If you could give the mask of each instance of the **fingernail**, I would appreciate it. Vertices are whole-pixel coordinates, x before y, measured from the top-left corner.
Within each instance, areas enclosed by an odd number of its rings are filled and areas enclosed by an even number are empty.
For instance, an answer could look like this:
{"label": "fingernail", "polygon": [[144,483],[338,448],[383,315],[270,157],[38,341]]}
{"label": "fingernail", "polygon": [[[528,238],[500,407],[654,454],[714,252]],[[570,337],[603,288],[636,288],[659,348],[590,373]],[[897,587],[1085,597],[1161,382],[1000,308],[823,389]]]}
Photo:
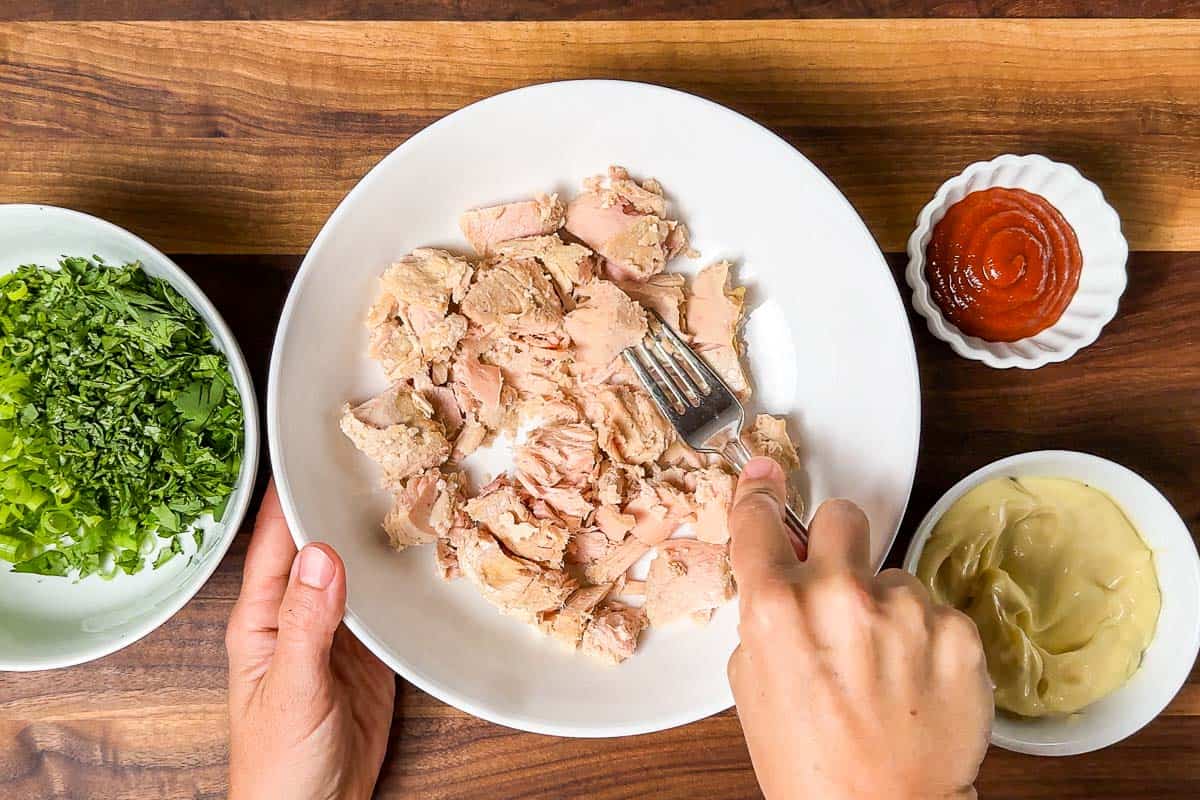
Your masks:
{"label": "fingernail", "polygon": [[299,558],[298,576],[301,583],[311,588],[323,590],[330,584],[334,573],[334,565],[330,558],[319,548],[309,544],[300,551]]}
{"label": "fingernail", "polygon": [[772,477],[780,468],[776,462],[772,459],[767,457],[755,457],[746,463],[741,472],[742,476],[749,479],[762,479]]}

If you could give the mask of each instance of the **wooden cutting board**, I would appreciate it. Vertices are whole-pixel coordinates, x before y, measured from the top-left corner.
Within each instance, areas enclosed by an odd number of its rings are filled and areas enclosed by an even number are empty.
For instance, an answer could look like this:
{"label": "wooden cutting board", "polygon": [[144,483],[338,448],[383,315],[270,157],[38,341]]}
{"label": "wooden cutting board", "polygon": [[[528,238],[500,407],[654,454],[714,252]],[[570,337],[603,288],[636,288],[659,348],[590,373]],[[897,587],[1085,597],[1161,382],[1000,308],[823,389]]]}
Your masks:
{"label": "wooden cutting board", "polygon": [[[277,315],[304,250],[339,199],[374,162],[423,126],[473,100],[526,83],[576,77],[618,77],[658,82],[707,96],[754,117],[798,146],[848,194],[900,274],[903,244],[918,210],[941,182],[970,162],[1005,152],[1039,152],[1074,164],[1101,186],[1120,214],[1131,246],[1130,281],[1119,315],[1097,343],[1068,362],[1033,372],[997,371],[957,358],[914,318],[924,403],[921,457],[911,507],[891,562],[897,563],[915,523],[946,488],[975,467],[1017,451],[1047,448],[1085,449],[1127,464],[1158,485],[1200,536],[1200,37],[1200,22],[1136,16],[1200,16],[1200,2],[1014,2],[907,0],[776,5],[763,0],[651,1],[619,9],[591,0],[348,2],[234,0],[25,1],[0,7],[0,202],[49,202],[95,213],[130,228],[174,256],[212,298],[242,343],[261,392]],[[147,639],[99,662],[53,673],[0,675],[0,796],[16,798],[219,798],[225,793],[226,752],[224,624],[237,593],[248,532],[243,530],[220,569],[187,608]],[[674,731],[628,739],[584,741],[521,734],[471,718],[402,683],[379,795],[386,798],[743,798],[759,796],[736,716],[732,711]],[[1100,753],[1060,760],[1037,759],[992,749],[978,782],[983,798],[1192,798],[1200,796],[1200,672],[1192,680],[1160,719],[1126,742]],[[1089,14],[1101,19],[966,19],[971,15],[1008,17]]]}

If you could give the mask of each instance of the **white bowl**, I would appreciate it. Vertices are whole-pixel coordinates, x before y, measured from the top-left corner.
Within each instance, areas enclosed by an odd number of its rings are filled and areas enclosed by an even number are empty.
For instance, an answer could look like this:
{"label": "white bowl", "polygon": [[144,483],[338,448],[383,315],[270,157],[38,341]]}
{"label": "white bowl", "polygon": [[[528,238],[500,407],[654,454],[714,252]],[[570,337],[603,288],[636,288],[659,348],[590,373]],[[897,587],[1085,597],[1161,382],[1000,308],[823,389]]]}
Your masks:
{"label": "white bowl", "polygon": [[961,480],[943,496],[920,523],[905,557],[904,568],[914,575],[923,549],[937,521],[958,498],[974,487],[992,478],[1037,476],[1069,478],[1084,482],[1108,494],[1123,510],[1152,551],[1163,601],[1154,637],[1137,672],[1120,689],[1071,716],[1030,719],[998,712],[992,730],[991,743],[1009,750],[1036,755],[1059,756],[1079,754],[1104,748],[1132,735],[1155,718],[1167,706],[1188,677],[1200,649],[1200,561],[1189,530],[1167,499],[1150,482],[1123,466],[1094,455],[1069,451],[1041,451],[1018,454],[989,464]]}
{"label": "white bowl", "polygon": [[272,461],[283,506],[298,544],[321,539],[334,545],[348,565],[348,625],[383,661],[420,688],[470,713],[507,726],[556,735],[611,736],[653,731],[701,718],[731,706],[725,663],[737,641],[735,605],[726,605],[707,626],[649,631],[636,656],[614,669],[561,650],[519,622],[500,616],[465,580],[447,584],[436,577],[429,547],[391,552],[378,528],[388,503],[369,464],[337,429],[340,407],[385,387],[379,366],[366,357],[367,335],[362,321],[384,267],[415,247],[432,244],[467,252],[456,219],[464,209],[550,190],[576,193],[581,180],[615,163],[661,179],[704,259],[677,259],[672,269],[693,269],[724,257],[733,258],[751,310],[746,328],[757,409],[787,414],[803,455],[808,499],[851,495],[865,506],[873,525],[873,557],[880,564],[890,547],[909,496],[918,445],[919,396],[912,338],[902,303],[881,254],[859,217],[832,184],[791,146],[745,117],[708,101],[659,87],[616,81],[580,81],[534,86],[488,99],[450,115],[407,141],[375,167],[344,200],[316,238],[291,289],[276,338],[268,392],[268,427]]}
{"label": "white bowl", "polygon": [[[0,564],[0,670],[39,670],[75,665],[113,653],[147,635],[177,612],[208,579],[229,547],[244,516],[252,492],[258,457],[258,421],[253,385],[238,344],[209,300],[182,270],[158,250],[122,228],[86,214],[62,208],[33,205],[0,205],[0,270],[8,271],[27,263],[56,267],[61,256],[99,256],[112,265],[139,260],[148,273],[167,280],[195,307],[213,333],[218,348],[226,354],[232,376],[242,399],[245,422],[245,447],[239,479],[221,523],[207,531],[197,559],[175,558],[157,570],[147,568],[134,575],[120,574],[108,582],[95,575],[73,584],[67,579],[13,573]],[[185,553],[193,553],[192,537],[184,537]]]}
{"label": "white bowl", "polygon": [[[1064,361],[1097,339],[1103,327],[1113,318],[1126,285],[1127,244],[1121,232],[1120,221],[1097,185],[1083,177],[1074,167],[1036,155],[1002,155],[990,161],[971,164],[961,174],[945,182],[919,214],[907,246],[909,261],[906,274],[915,310],[926,319],[929,330],[961,356],[981,361],[991,367],[1035,369],[1049,363]],[[925,253],[932,231],[950,207],[971,193],[995,187],[1019,188],[1042,196],[1060,211],[1075,232],[1083,261],[1077,292],[1057,322],[1035,336],[1012,342],[991,342],[964,334],[946,319],[932,297],[925,275]]]}

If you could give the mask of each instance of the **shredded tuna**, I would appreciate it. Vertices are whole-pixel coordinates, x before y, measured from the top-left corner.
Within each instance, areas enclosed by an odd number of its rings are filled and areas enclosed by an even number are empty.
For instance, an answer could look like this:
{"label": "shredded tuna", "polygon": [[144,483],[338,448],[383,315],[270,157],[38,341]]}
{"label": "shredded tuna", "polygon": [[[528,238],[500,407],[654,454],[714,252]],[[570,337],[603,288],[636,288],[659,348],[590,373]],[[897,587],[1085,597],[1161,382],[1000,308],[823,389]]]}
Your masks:
{"label": "shredded tuna", "polygon": [[577,372],[588,380],[600,380],[611,375],[622,350],[639,343],[647,334],[647,323],[644,310],[614,283],[598,280],[578,290],[579,302],[575,309],[566,315],[563,325],[575,346],[575,361]]}
{"label": "shredded tuna", "polygon": [[603,603],[596,609],[583,634],[581,648],[583,652],[609,664],[618,664],[633,655],[640,635],[648,622],[644,610],[610,600]]}
{"label": "shredded tuna", "polygon": [[644,390],[628,386],[604,387],[588,399],[584,412],[597,429],[601,449],[615,461],[628,464],[648,464],[654,462],[663,454],[674,433]]}
{"label": "shredded tuna", "polygon": [[539,626],[543,631],[568,648],[574,650],[578,647],[586,626],[591,621],[594,609],[609,593],[613,587],[612,583],[604,585],[581,587],[573,593],[561,609],[547,613],[539,622]]}
{"label": "shredded tuna", "polygon": [[557,195],[539,195],[535,199],[467,211],[459,218],[460,227],[464,235],[478,254],[482,256],[491,255],[496,245],[514,239],[552,234],[563,225],[565,210]]}
{"label": "shredded tuna", "polygon": [[768,456],[778,461],[786,472],[798,469],[800,465],[798,453],[787,432],[785,419],[765,414],[758,414],[753,426],[747,436],[749,449],[756,455]]}
{"label": "shredded tuna", "polygon": [[683,332],[681,312],[685,299],[685,280],[682,274],[664,273],[652,276],[644,282],[632,281],[622,281],[617,284],[624,292],[647,309],[656,311],[671,328],[678,332]]}
{"label": "shredded tuna", "polygon": [[456,548],[459,567],[463,575],[477,587],[485,599],[497,607],[501,612],[535,624],[539,616],[561,608],[579,584],[563,571],[547,568],[535,562],[507,553],[491,535],[481,530],[472,530]]}
{"label": "shredded tuna", "polygon": [[[552,639],[613,664],[633,655],[643,628],[685,618],[702,620],[734,593],[727,560],[728,516],[736,478],[715,457],[701,455],[679,440],[620,353],[646,336],[652,311],[694,345],[740,396],[749,395],[749,384],[740,362],[743,289],[731,287],[728,261],[709,266],[688,285],[682,275],[664,272],[672,257],[690,251],[687,228],[671,217],[662,187],[656,180],[635,181],[619,166],[584,182],[584,191],[566,204],[553,195],[465,212],[459,223],[479,258],[468,260],[444,250],[421,247],[387,267],[380,279],[380,292],[366,313],[367,351],[392,382],[386,392],[343,412],[339,425],[356,447],[379,465],[394,502],[381,524],[395,549],[431,544],[436,572],[445,581],[462,576],[503,613],[538,627]],[[459,468],[474,451],[498,437],[516,438],[512,468],[469,497]],[[782,420],[761,414],[747,437],[748,446],[794,470],[799,461]],[[645,582],[629,579],[632,566],[654,554]],[[644,610],[617,602],[616,597],[646,597]]]}
{"label": "shredded tuna", "polygon": [[543,337],[554,341],[562,336],[563,312],[560,299],[550,280],[534,259],[506,259],[487,263],[478,272],[460,307],[463,315],[476,324],[487,334]]}
{"label": "shredded tuna", "polygon": [[737,334],[743,309],[744,287],[730,289],[730,262],[721,261],[707,267],[699,273],[693,281],[686,309],[686,327],[695,349],[704,357],[730,388],[743,400],[750,396],[750,386],[742,368]]}
{"label": "shredded tuna", "polygon": [[709,467],[695,473],[694,497],[697,508],[695,527],[696,538],[702,541],[718,544],[723,544],[729,541],[728,516],[736,483],[735,477],[720,467]]}
{"label": "shredded tuna", "polygon": [[687,618],[702,622],[707,621],[712,611],[734,596],[734,587],[726,547],[710,543],[684,539],[673,539],[658,545],[658,555],[651,563],[647,579],[645,608],[650,624],[657,627]]}
{"label": "shredded tuna", "polygon": [[424,470],[440,465],[449,457],[450,446],[442,426],[419,408],[414,399],[414,393],[401,384],[396,384],[380,395],[354,408],[346,405],[341,420],[341,429],[360,451],[383,469],[386,483],[395,484]]}
{"label": "shredded tuna", "polygon": [[597,274],[595,255],[587,248],[576,243],[564,243],[556,233],[548,236],[537,236],[503,242],[496,247],[497,256],[507,259],[533,259],[540,263],[553,280],[564,303],[570,302],[576,287],[589,283]]}
{"label": "shredded tuna", "polygon": [[557,568],[561,567],[569,533],[562,521],[552,516],[539,518],[523,500],[516,488],[501,478],[466,503],[465,509],[470,518],[484,528],[516,555]]}
{"label": "shredded tuna", "polygon": [[405,481],[399,491],[395,494],[393,507],[383,519],[383,527],[392,546],[398,550],[414,545],[426,544],[448,536],[462,500],[458,475],[444,475],[439,469],[430,469]]}
{"label": "shredded tuna", "polygon": [[586,183],[588,190],[571,201],[567,206],[565,227],[572,235],[581,240],[604,259],[603,269],[605,277],[615,280],[643,281],[662,271],[671,257],[688,249],[686,230],[678,222],[664,218],[665,205],[656,182],[637,186],[621,167],[611,167],[609,173],[609,186],[604,188],[603,182],[595,179]]}

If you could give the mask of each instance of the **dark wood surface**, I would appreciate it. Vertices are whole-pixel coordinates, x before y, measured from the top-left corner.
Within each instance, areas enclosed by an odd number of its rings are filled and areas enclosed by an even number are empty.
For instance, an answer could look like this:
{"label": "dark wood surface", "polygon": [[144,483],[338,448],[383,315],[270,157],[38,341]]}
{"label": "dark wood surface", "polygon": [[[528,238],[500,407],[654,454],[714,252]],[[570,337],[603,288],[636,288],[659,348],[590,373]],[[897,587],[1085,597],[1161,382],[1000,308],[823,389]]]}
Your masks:
{"label": "dark wood surface", "polygon": [[[898,250],[918,209],[938,183],[970,160],[1007,150],[1040,151],[1072,161],[1101,184],[1121,213],[1133,248],[1121,311],[1097,343],[1066,363],[1031,372],[998,371],[960,359],[913,320],[924,395],[922,449],[912,501],[891,561],[896,563],[918,518],[952,482],[995,458],[1028,449],[1074,448],[1114,458],[1154,481],[1200,537],[1200,107],[1200,28],[1191,23],[940,22],[627,25],[434,26],[182,25],[0,25],[0,202],[46,200],[100,213],[171,251],[214,301],[241,342],[262,393],[277,316],[306,244],[339,198],[372,162],[426,123],[479,96],[531,81],[596,73],[650,79],[701,92],[750,114],[801,147],[847,191],[886,250]],[[217,573],[182,611],[148,638],[101,661],[56,673],[0,674],[0,798],[223,798],[226,754],[224,624],[236,594],[249,531],[243,529]],[[728,712],[680,729],[630,739],[587,741],[533,736],[475,720],[401,683],[392,742],[378,795],[390,798],[746,798],[758,796],[735,714]],[[1132,739],[1101,753],[1059,760],[1036,759],[992,749],[978,782],[984,798],[1193,798],[1200,795],[1200,671],[1161,717]],[[272,2],[31,2],[0,7],[0,17],[61,19],[423,16],[441,18],[610,15],[601,3],[419,3]],[[785,14],[1030,14],[1040,10],[1134,16],[1195,12],[1196,4],[1122,3],[914,2],[824,3]],[[656,16],[759,16],[780,10],[766,3],[700,2],[670,4],[651,1],[639,13]],[[899,286],[903,256],[888,256]]]}

